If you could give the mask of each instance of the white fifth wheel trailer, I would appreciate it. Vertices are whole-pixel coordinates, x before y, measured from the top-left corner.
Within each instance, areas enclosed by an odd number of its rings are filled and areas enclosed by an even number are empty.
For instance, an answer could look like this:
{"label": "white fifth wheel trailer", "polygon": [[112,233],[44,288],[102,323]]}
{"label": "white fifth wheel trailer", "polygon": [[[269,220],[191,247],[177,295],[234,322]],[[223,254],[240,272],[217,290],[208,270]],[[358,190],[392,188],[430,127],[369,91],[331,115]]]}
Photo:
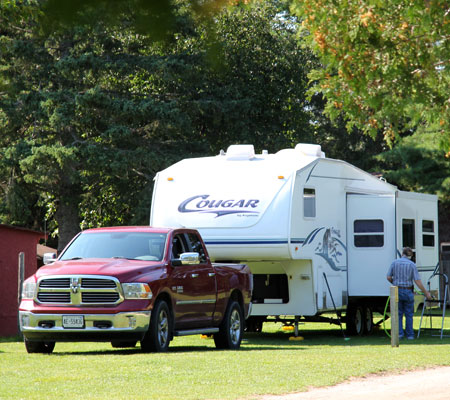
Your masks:
{"label": "white fifth wheel trailer", "polygon": [[[437,196],[406,192],[344,161],[326,158],[319,145],[299,144],[294,148],[281,150],[275,154],[255,154],[253,145],[233,145],[217,156],[183,160],[156,174],[150,221],[151,226],[187,227],[198,229],[203,237],[211,257],[216,262],[225,261],[246,262],[254,275],[253,306],[248,325],[249,329],[259,331],[266,318],[321,321],[329,311],[337,310],[339,319],[345,321],[349,332],[360,334],[373,330],[373,312],[383,312],[389,293],[389,282],[385,279],[388,267],[406,245],[415,250],[415,260],[424,283],[429,279],[438,264],[438,237]],[[431,280],[431,290],[438,290],[439,281],[437,276]]]}

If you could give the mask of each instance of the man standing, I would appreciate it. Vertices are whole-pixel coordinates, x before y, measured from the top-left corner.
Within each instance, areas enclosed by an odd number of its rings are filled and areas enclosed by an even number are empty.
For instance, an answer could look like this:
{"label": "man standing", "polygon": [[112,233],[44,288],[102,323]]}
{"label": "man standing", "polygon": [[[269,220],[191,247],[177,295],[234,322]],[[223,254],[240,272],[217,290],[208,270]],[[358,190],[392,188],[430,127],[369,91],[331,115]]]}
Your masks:
{"label": "man standing", "polygon": [[[431,296],[422,283],[416,265],[411,259],[413,255],[413,252],[411,248],[405,247],[402,253],[402,257],[392,262],[387,274],[387,280],[398,287],[398,297],[399,327],[399,339],[403,338],[406,332],[407,339],[414,339],[413,323],[414,303],[414,283],[420,288],[428,300],[432,300]],[[403,315],[405,315],[406,323],[405,332],[403,329]]]}

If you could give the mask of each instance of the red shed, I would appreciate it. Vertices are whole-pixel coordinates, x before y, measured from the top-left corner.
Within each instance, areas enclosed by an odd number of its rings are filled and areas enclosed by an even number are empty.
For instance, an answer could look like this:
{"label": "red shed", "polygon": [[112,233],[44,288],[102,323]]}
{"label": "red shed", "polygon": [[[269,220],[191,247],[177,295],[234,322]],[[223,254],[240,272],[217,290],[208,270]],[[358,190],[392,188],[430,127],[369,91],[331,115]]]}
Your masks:
{"label": "red shed", "polygon": [[23,228],[5,225],[0,224],[0,269],[1,273],[0,286],[0,336],[13,336],[18,334],[18,323],[17,319],[18,309],[18,286],[19,272],[18,274],[19,253],[23,252],[25,256],[25,279],[37,271],[37,245],[40,239],[45,237],[43,233]]}

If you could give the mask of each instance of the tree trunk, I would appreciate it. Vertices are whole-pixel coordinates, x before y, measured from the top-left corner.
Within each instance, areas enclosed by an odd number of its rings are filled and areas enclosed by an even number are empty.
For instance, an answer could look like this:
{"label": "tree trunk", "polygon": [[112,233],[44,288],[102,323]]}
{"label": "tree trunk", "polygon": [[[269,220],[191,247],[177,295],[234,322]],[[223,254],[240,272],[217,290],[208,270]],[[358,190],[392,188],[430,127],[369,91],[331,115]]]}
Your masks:
{"label": "tree trunk", "polygon": [[450,242],[450,207],[447,202],[445,205],[441,203],[443,202],[439,202],[439,208],[438,206],[439,214],[439,242]]}
{"label": "tree trunk", "polygon": [[58,231],[59,235],[58,246],[57,250],[59,254],[70,241],[80,230],[80,224],[78,210],[78,203],[76,200],[77,196],[73,196],[73,198],[67,199],[62,199],[57,206],[55,217],[58,224]]}

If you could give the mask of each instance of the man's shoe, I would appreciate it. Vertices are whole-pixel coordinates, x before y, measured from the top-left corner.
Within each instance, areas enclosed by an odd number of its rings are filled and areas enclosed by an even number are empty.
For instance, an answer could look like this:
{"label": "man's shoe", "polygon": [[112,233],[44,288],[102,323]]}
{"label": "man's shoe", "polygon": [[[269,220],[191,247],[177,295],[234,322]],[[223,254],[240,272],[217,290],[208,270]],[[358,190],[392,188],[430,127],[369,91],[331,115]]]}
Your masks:
{"label": "man's shoe", "polygon": [[413,340],[416,338],[413,336],[409,337],[407,337],[407,340]]}

